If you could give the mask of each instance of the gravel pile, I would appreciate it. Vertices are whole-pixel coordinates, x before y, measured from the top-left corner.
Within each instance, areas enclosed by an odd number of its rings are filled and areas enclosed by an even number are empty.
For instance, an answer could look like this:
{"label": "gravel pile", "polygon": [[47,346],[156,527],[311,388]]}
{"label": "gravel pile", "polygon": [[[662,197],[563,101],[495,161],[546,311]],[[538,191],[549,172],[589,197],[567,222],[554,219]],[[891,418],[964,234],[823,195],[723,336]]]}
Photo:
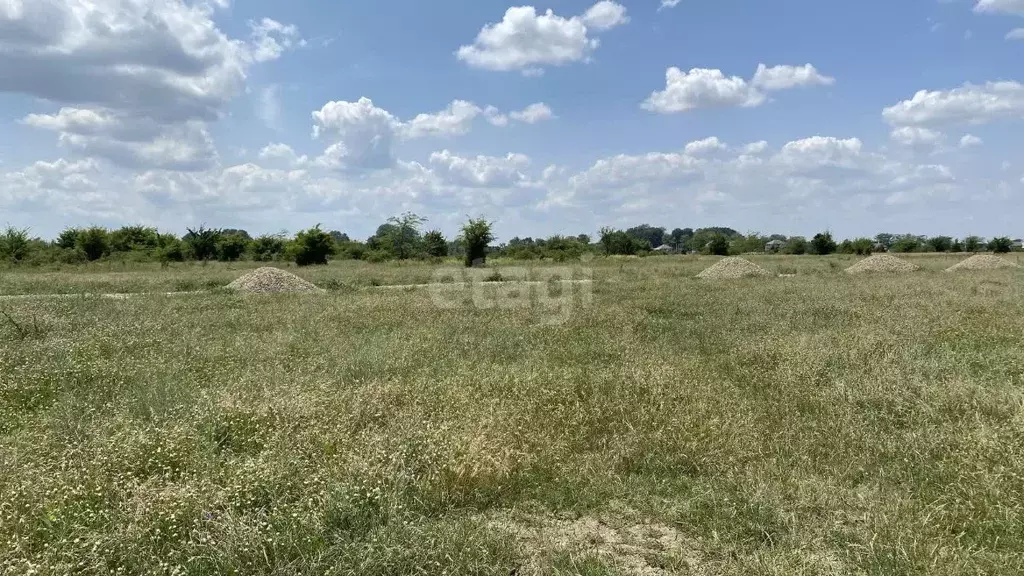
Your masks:
{"label": "gravel pile", "polygon": [[920,269],[917,265],[888,254],[879,254],[868,257],[845,270],[850,274],[873,273],[907,273],[916,271]]}
{"label": "gravel pile", "polygon": [[246,274],[229,284],[226,288],[247,293],[303,293],[322,292],[319,288],[297,276],[281,269],[270,267],[262,267]]}
{"label": "gravel pile", "polygon": [[741,278],[771,276],[771,272],[747,260],[737,257],[727,257],[700,273],[697,277],[703,279],[719,280],[724,279],[737,279]]}
{"label": "gravel pile", "polygon": [[1003,258],[992,255],[980,254],[971,257],[947,269],[948,272],[963,271],[967,271],[990,270],[1004,268],[1016,268],[1020,266]]}

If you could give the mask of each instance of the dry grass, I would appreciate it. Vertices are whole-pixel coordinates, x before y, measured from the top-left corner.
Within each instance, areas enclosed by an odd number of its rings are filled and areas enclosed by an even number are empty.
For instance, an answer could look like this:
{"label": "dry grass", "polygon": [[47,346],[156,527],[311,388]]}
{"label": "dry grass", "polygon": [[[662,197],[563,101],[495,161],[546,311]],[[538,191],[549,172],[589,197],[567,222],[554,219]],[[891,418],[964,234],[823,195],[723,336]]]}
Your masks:
{"label": "dry grass", "polygon": [[920,270],[920,266],[906,260],[887,254],[878,254],[866,258],[845,270],[849,274],[882,273],[905,273],[914,272]]}
{"label": "dry grass", "polygon": [[735,257],[727,257],[718,262],[701,272],[697,277],[703,279],[717,280],[734,279],[771,276],[771,272],[743,258]]}
{"label": "dry grass", "polygon": [[964,271],[994,270],[1004,268],[1016,268],[1020,266],[1013,262],[995,255],[983,254],[978,254],[954,265],[947,269],[948,272]]}
{"label": "dry grass", "polygon": [[[330,575],[457,574],[841,574],[1016,575],[1024,572],[1024,301],[1020,268],[944,275],[956,257],[907,257],[924,269],[919,274],[847,276],[853,258],[751,257],[755,263],[798,274],[789,280],[710,283],[693,278],[712,258],[677,257],[594,262],[593,302],[560,324],[546,324],[538,307],[469,306],[440,309],[425,290],[332,290],[314,299],[286,294],[252,298],[225,291],[178,297],[27,299],[0,303],[10,319],[0,318],[0,574]],[[412,284],[433,274],[430,266],[373,267],[338,265],[298,273],[322,287],[344,277],[354,288],[379,282]],[[242,269],[212,266],[129,272],[114,282],[156,287],[186,279],[194,272],[223,286]],[[80,286],[98,282],[84,271],[36,272]],[[41,287],[30,271],[0,279],[5,289]]]}

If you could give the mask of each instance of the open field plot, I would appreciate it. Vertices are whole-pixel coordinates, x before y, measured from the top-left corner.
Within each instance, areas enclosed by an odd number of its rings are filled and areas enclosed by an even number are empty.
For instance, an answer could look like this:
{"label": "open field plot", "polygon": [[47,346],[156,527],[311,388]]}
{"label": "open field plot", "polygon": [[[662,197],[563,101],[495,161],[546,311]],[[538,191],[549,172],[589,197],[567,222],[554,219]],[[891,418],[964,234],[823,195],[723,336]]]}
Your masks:
{"label": "open field plot", "polygon": [[[243,296],[222,292],[176,297],[4,300],[0,322],[0,573],[81,574],[1018,574],[1024,571],[1024,310],[1021,270],[946,274],[958,257],[914,257],[923,271],[904,275],[845,276],[855,258],[750,258],[768,269],[797,276],[706,283],[692,278],[714,259],[664,258],[594,261],[592,295],[575,294],[559,323],[542,307],[439,306],[432,290],[372,290],[371,284],[411,284],[434,278],[435,266],[336,265],[297,273],[330,290],[319,295]],[[0,293],[170,291],[228,284],[243,268],[209,267],[3,273]]]}

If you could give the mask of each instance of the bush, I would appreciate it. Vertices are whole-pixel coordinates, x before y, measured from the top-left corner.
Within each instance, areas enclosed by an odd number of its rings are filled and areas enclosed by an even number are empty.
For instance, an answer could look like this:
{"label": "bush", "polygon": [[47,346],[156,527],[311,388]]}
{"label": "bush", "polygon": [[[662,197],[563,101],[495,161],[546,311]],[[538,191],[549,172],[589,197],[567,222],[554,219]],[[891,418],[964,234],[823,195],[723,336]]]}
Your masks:
{"label": "bush", "polygon": [[260,262],[267,262],[275,260],[283,254],[286,248],[285,242],[281,236],[275,235],[262,235],[253,240],[249,247],[254,260]]}
{"label": "bush", "polygon": [[290,246],[290,254],[298,266],[320,265],[327,265],[329,255],[334,254],[334,240],[329,234],[321,230],[319,223],[314,227],[298,233]]}
{"label": "bush", "polygon": [[217,246],[221,236],[222,232],[216,229],[208,229],[203,224],[197,229],[188,228],[183,240],[187,246],[192,258],[202,261],[212,259],[217,256]]}
{"label": "bush", "polygon": [[977,236],[970,236],[964,239],[964,250],[967,252],[979,252],[982,248],[984,242],[983,239]]}
{"label": "bush", "polygon": [[221,236],[217,242],[217,256],[218,260],[226,262],[231,262],[239,260],[245,253],[249,245],[249,241],[243,236],[239,234],[227,234]]}
{"label": "bush", "polygon": [[77,246],[86,256],[89,261],[94,261],[99,259],[109,252],[109,235],[105,228],[94,226],[86,229],[79,230],[77,236]]}
{"label": "bush", "polygon": [[807,253],[807,242],[805,238],[797,236],[790,239],[786,244],[784,249],[784,253],[794,255],[803,255]]}
{"label": "bush", "polygon": [[874,250],[874,241],[868,238],[859,238],[851,242],[853,253],[862,256],[868,256],[872,254]]}
{"label": "bush", "polygon": [[704,251],[707,254],[721,256],[726,256],[729,254],[730,242],[728,238],[721,234],[714,234],[706,245]]}
{"label": "bush", "polygon": [[993,252],[999,254],[1008,253],[1012,251],[1013,243],[1011,239],[1007,237],[998,237],[992,239],[989,243],[989,249]]}
{"label": "bush", "polygon": [[426,233],[423,238],[424,251],[428,257],[444,257],[448,255],[448,244],[443,234],[437,230],[433,230]]}
{"label": "bush", "polygon": [[384,263],[392,258],[391,254],[383,250],[367,250],[362,259],[367,262],[372,263]]}
{"label": "bush", "polygon": [[648,241],[637,238],[625,232],[609,228],[602,228],[600,232],[600,243],[603,248],[606,255],[635,255],[641,252],[652,249]]}
{"label": "bush", "polygon": [[486,260],[488,245],[494,240],[494,236],[492,232],[492,224],[482,218],[476,219],[470,218],[462,229],[462,234],[459,239],[466,251],[464,260],[466,267],[485,264]]}
{"label": "bush", "polygon": [[66,249],[74,249],[77,245],[77,241],[79,230],[75,228],[68,228],[62,231],[55,242],[58,247]]}
{"label": "bush", "polygon": [[815,235],[810,243],[810,247],[814,254],[821,255],[827,255],[835,253],[837,249],[837,245],[832,236],[829,232],[824,232]]}
{"label": "bush", "polygon": [[157,251],[158,260],[163,263],[178,262],[183,262],[186,258],[187,249],[185,244],[180,240],[176,238],[164,239],[163,244]]}
{"label": "bush", "polygon": [[3,258],[12,262],[20,262],[28,256],[29,250],[29,237],[27,229],[19,229],[8,226],[2,236],[0,236],[0,254]]}

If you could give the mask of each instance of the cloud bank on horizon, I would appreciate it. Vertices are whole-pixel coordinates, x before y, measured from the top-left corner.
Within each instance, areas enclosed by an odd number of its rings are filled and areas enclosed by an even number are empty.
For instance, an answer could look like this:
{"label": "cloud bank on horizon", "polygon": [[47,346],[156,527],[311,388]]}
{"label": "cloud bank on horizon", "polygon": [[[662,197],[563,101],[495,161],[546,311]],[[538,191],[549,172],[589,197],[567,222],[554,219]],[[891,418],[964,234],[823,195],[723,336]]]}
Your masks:
{"label": "cloud bank on horizon", "polygon": [[6,137],[0,141],[0,222],[30,227],[35,235],[52,236],[68,225],[141,223],[177,232],[200,223],[269,233],[318,223],[365,237],[390,215],[414,210],[451,235],[467,214],[496,220],[499,238],[596,231],[600,226],[660,225],[670,227],[722,225],[750,231],[808,234],[827,228],[843,236],[891,232],[1024,236],[1024,85],[1019,64],[1024,52],[1024,0],[963,0],[897,4],[875,0],[843,5],[795,0],[783,9],[755,2],[742,12],[716,3],[673,0],[551,0],[548,5],[494,6],[397,0],[385,9],[373,3],[194,0],[0,0],[0,112]]}

